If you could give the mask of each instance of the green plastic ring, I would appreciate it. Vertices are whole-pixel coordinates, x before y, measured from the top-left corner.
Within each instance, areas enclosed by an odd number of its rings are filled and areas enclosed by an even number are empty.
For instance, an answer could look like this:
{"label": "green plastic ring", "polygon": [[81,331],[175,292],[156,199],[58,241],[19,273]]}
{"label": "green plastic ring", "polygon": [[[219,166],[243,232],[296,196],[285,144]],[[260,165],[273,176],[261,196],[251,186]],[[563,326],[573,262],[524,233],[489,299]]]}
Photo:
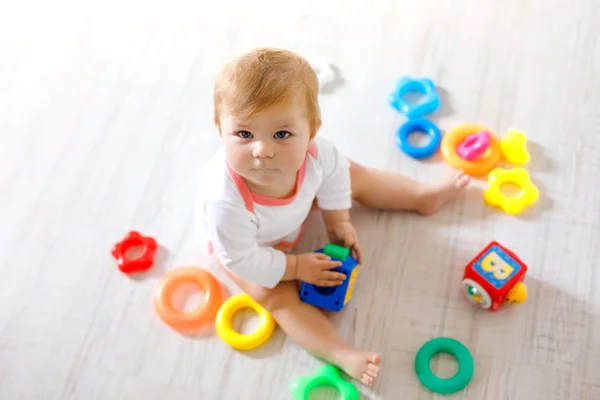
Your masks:
{"label": "green plastic ring", "polygon": [[[472,356],[466,346],[454,339],[443,337],[439,337],[426,342],[419,350],[415,359],[415,371],[418,378],[425,387],[433,392],[443,394],[452,394],[465,388],[472,379],[474,371],[474,364]],[[458,363],[458,370],[454,377],[446,379],[439,378],[431,371],[430,364],[431,358],[439,353],[447,353],[455,357]]]}
{"label": "green plastic ring", "polygon": [[346,381],[342,378],[338,369],[331,365],[325,365],[320,368],[312,375],[297,379],[292,386],[292,395],[294,400],[306,400],[310,392],[317,387],[324,386],[331,386],[336,388],[340,393],[342,400],[359,400],[359,393],[355,386],[351,383]]}

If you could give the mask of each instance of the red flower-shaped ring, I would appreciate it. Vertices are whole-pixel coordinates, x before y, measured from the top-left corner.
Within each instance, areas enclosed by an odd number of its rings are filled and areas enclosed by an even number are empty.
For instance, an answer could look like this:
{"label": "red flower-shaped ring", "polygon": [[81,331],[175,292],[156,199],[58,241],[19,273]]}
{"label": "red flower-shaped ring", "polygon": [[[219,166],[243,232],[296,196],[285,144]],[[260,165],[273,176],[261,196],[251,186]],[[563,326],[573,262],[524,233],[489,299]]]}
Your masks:
{"label": "red flower-shaped ring", "polygon": [[[117,261],[119,269],[126,274],[147,270],[151,267],[154,261],[154,255],[157,248],[157,241],[151,237],[146,237],[135,231],[130,231],[123,240],[115,244],[111,252]],[[127,251],[135,247],[142,247],[142,253],[138,257],[132,258],[128,258],[126,255]]]}

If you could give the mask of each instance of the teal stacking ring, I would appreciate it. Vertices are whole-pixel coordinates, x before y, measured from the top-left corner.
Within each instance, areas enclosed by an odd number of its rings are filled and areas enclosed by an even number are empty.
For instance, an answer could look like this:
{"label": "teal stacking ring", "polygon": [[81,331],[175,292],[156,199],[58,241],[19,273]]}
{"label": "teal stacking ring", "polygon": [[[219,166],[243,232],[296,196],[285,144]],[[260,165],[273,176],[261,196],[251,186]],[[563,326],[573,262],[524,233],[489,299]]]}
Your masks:
{"label": "teal stacking ring", "polygon": [[[474,371],[474,364],[472,356],[466,346],[454,339],[443,337],[439,337],[426,342],[420,349],[417,354],[415,360],[415,371],[418,378],[425,387],[433,392],[443,394],[451,394],[459,391],[465,388],[472,379]],[[431,358],[439,353],[446,353],[455,357],[458,363],[458,370],[454,377],[446,379],[439,378],[431,371],[430,364]]]}
{"label": "teal stacking ring", "polygon": [[[419,159],[428,157],[434,154],[438,149],[442,139],[442,135],[440,129],[432,122],[423,118],[410,120],[401,125],[396,134],[396,144],[401,151],[414,158]],[[420,147],[413,146],[408,140],[409,135],[416,131],[423,131],[431,138],[427,145]]]}

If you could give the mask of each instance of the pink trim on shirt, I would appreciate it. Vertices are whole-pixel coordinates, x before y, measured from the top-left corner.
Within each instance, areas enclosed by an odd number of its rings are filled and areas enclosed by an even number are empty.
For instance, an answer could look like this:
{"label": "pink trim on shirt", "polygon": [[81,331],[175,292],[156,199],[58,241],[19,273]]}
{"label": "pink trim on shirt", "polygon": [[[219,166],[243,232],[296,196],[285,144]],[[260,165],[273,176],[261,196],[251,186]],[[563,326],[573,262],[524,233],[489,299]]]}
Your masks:
{"label": "pink trim on shirt", "polygon": [[[232,169],[226,161],[227,170],[233,180],[241,194],[245,204],[246,209],[251,212],[254,212],[254,202],[262,205],[273,206],[287,205],[293,202],[297,196],[303,183],[306,173],[306,157],[297,175],[295,191],[293,195],[289,197],[281,199],[264,196],[257,194],[251,192],[243,178]],[[313,158],[317,159],[318,153],[315,145],[313,142],[307,151]]]}
{"label": "pink trim on shirt", "polygon": [[234,171],[231,168],[226,161],[226,166],[229,174],[232,179],[236,185],[243,199],[245,206],[247,210],[253,213],[254,211],[254,206],[253,202],[252,195],[242,177]]}
{"label": "pink trim on shirt", "polygon": [[306,174],[306,158],[297,174],[296,184],[294,194],[286,198],[276,198],[259,195],[260,194],[251,193],[252,199],[257,203],[262,205],[271,206],[278,206],[285,205],[289,204],[293,202],[297,196],[300,190]]}
{"label": "pink trim on shirt", "polygon": [[308,152],[313,158],[318,159],[318,154],[316,146],[313,141],[310,147],[309,146]]}
{"label": "pink trim on shirt", "polygon": [[298,194],[305,177],[306,169],[306,159],[297,174],[296,184],[294,194],[289,197],[281,199],[264,196],[257,194],[251,192],[243,178],[238,174],[227,164],[227,168],[230,175],[237,187],[244,201],[246,207],[250,212],[254,212],[254,207],[253,203],[257,203],[263,205],[272,206],[287,205],[294,201]]}

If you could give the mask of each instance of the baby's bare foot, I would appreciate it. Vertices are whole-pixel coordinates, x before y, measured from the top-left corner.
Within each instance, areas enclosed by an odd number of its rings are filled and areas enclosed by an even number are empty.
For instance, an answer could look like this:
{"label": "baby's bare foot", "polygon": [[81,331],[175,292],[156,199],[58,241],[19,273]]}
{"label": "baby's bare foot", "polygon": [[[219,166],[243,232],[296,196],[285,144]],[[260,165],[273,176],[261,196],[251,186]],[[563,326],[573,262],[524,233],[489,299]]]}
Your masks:
{"label": "baby's bare foot", "polygon": [[428,215],[433,214],[439,210],[444,204],[454,199],[463,192],[471,178],[462,171],[457,171],[456,173],[436,184],[425,187],[418,210],[421,214]]}
{"label": "baby's bare foot", "polygon": [[379,367],[380,357],[378,353],[372,352],[367,352],[352,348],[349,348],[339,355],[338,359],[340,367],[348,374],[368,386],[373,386],[379,375]]}

